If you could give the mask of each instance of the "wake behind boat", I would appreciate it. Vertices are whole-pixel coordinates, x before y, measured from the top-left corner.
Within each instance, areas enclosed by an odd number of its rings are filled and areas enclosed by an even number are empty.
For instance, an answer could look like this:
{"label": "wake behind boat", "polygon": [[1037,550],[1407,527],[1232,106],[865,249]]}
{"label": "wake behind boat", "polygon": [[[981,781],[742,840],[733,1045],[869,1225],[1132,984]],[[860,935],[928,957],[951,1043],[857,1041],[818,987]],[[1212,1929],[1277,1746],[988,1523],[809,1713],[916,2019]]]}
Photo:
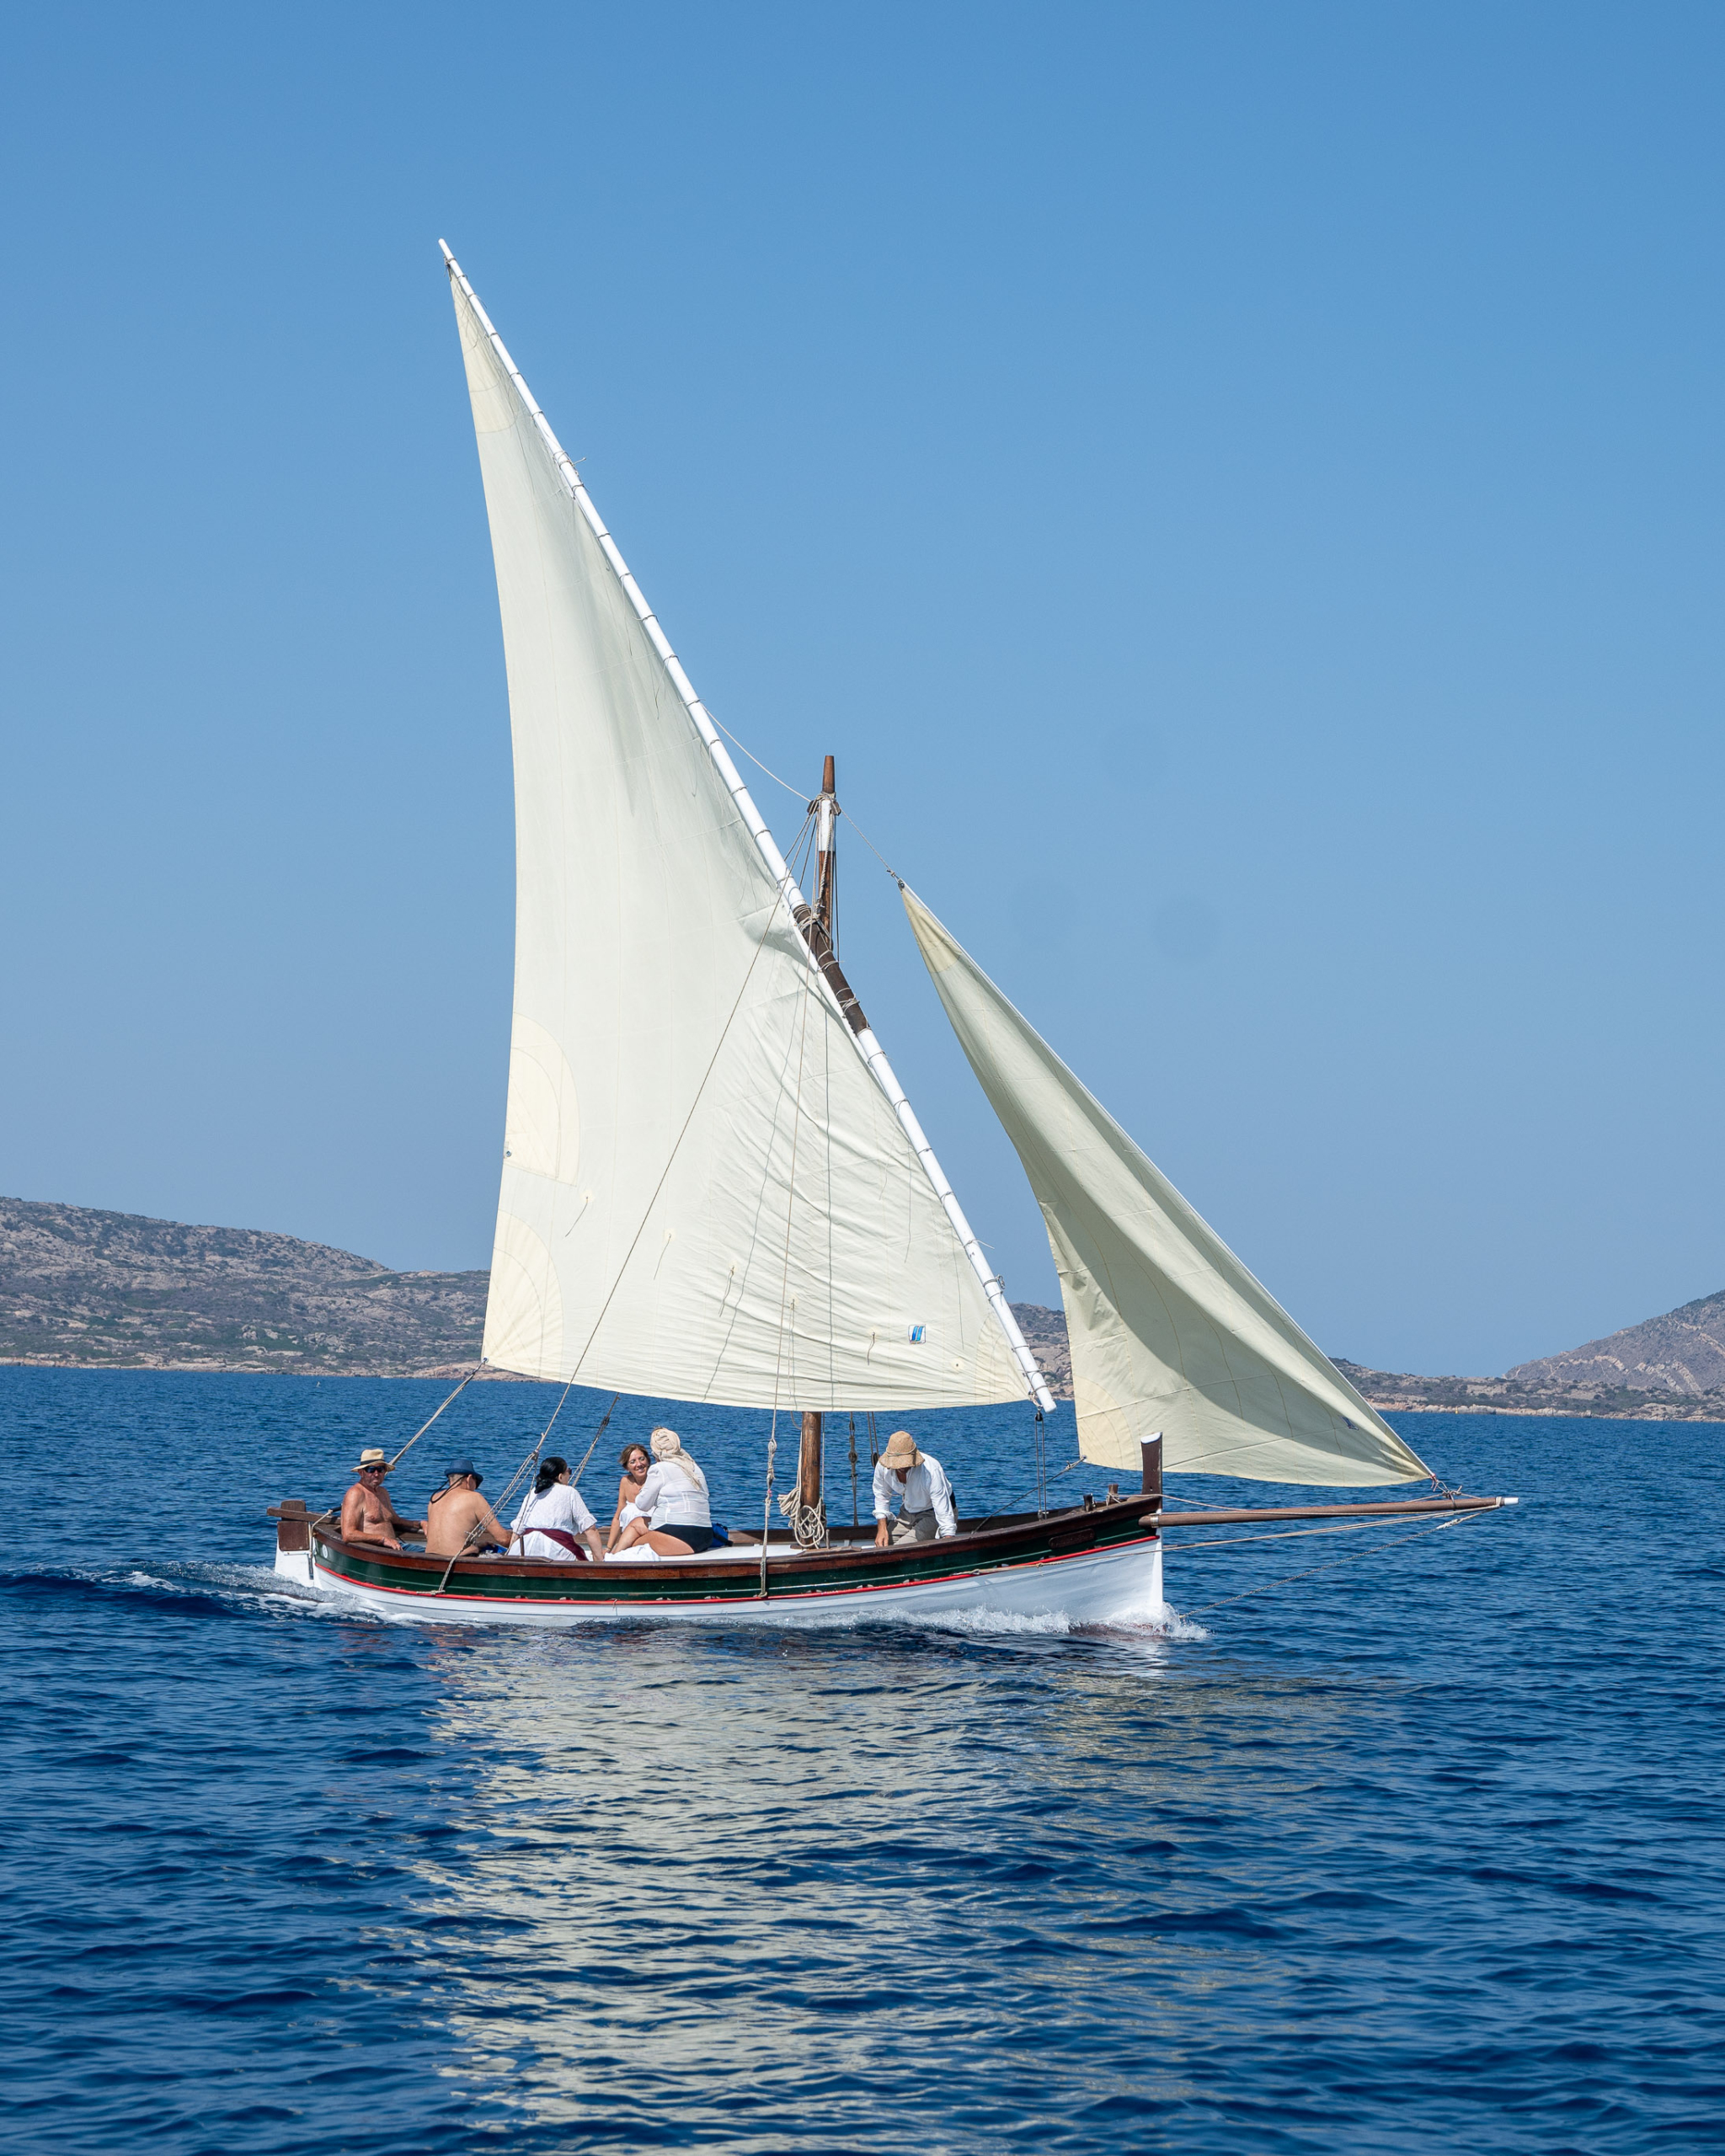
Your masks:
{"label": "wake behind boat", "polygon": [[[772,1619],[812,1609],[1154,1622],[1163,1614],[1162,1530],[1224,1520],[1477,1512],[1511,1501],[1443,1495],[1371,1506],[1172,1514],[1162,1509],[1162,1469],[1359,1488],[1429,1479],[1431,1472],[1252,1276],[906,885],[899,886],[917,947],[983,1091],[1012,1139],[1044,1216],[1068,1319],[1080,1457],[1139,1479],[1135,1492],[1065,1509],[958,1522],[938,1539],[875,1546],[874,1529],[831,1526],[822,1497],[825,1418],[1023,1401],[1039,1423],[1055,1404],[1041,1371],[838,958],[835,898],[839,808],[832,758],[787,861],[580,480],[446,247],[490,525],[510,687],[517,832],[516,958],[508,1106],[483,1357],[495,1368],[538,1379],[767,1414],[761,1529],[697,1556],[591,1563],[420,1555],[350,1539],[297,1500],[278,1508],[278,1570],[400,1615],[555,1625],[622,1614]],[[798,1472],[775,1508],[777,1429],[795,1418]]]}

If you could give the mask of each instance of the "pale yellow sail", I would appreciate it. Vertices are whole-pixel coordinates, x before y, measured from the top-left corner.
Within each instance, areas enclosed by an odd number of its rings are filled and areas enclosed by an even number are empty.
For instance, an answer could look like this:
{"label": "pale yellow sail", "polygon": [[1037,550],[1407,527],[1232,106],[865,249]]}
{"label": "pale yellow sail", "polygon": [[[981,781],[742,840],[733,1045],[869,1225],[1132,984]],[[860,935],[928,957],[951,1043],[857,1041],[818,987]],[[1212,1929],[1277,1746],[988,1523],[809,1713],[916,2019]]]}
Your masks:
{"label": "pale yellow sail", "polygon": [[1026,1383],[927,1172],[817,978],[769,870],[606,548],[591,509],[458,275],[451,285],[472,403],[497,572],[514,745],[517,856],[516,953],[507,1119],[484,1351],[501,1368],[628,1392],[747,1406],[903,1410],[1023,1398]]}
{"label": "pale yellow sail", "polygon": [[946,1011],[981,1086],[1017,1149],[1044,1218],[1068,1318],[1080,1449],[1086,1460],[1135,1472],[1142,1439],[1161,1431],[1168,1468],[1311,1485],[1372,1486],[1426,1476],[1425,1465],[1267,1292],[915,895],[903,894],[914,933]]}

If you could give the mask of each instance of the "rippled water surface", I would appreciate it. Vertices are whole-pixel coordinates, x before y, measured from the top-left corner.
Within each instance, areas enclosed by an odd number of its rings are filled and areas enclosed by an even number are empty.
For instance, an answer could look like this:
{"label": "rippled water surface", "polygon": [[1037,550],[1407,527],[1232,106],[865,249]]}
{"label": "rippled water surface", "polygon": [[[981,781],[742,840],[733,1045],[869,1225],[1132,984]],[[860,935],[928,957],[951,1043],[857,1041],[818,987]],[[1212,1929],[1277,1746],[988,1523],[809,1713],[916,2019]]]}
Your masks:
{"label": "rippled water surface", "polygon": [[[361,1444],[398,1444],[441,1395],[420,1385],[0,1369],[5,1486],[5,1990],[10,2145],[31,2151],[856,2150],[1654,2150],[1725,2142],[1725,1883],[1721,1864],[1722,1428],[1428,1416],[1396,1419],[1447,1478],[1525,1497],[1520,1511],[1434,1534],[1308,1538],[1168,1556],[1167,1585],[1188,1636],[621,1626],[561,1635],[393,1626],[286,1592],[271,1576],[265,1503],[285,1493],[327,1502]],[[497,1385],[469,1392],[403,1468],[398,1497],[415,1509],[443,1456],[471,1449],[496,1488],[526,1451],[555,1395]],[[1031,1481],[1025,1418],[1005,1412],[921,1419],[971,1509],[1017,1498]],[[733,1521],[759,1515],[761,1431],[751,1418],[676,1414]],[[605,1403],[576,1394],[558,1438],[578,1454]],[[1056,1466],[1072,1449],[1069,1408],[1049,1438]],[[1243,1590],[1322,1565],[1302,1581],[1236,1602]]]}

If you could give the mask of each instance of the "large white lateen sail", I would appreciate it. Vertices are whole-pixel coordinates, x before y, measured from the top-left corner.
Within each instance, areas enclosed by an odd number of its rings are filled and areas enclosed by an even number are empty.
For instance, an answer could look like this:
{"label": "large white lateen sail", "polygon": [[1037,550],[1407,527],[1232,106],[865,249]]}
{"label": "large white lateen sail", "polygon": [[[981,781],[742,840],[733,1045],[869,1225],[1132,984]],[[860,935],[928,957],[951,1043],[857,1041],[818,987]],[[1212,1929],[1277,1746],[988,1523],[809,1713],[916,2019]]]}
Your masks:
{"label": "large white lateen sail", "polygon": [[641,1394],[762,1407],[902,1409],[1023,1399],[1032,1384],[958,1230],[956,1201],[933,1187],[906,1104],[889,1102],[793,921],[752,804],[696,730],[694,702],[589,499],[453,263],[451,286],[470,389],[499,585],[514,747],[517,846],[516,973],[506,1134],[483,1353],[499,1368]]}
{"label": "large white lateen sail", "polygon": [[1136,1470],[1140,1440],[1161,1430],[1168,1468],[1306,1484],[1365,1486],[1425,1476],[1425,1465],[1294,1322],[915,895],[906,889],[903,899],[924,960],[970,1064],[1018,1153],[1046,1221],[1068,1321],[1081,1454],[1092,1462]]}

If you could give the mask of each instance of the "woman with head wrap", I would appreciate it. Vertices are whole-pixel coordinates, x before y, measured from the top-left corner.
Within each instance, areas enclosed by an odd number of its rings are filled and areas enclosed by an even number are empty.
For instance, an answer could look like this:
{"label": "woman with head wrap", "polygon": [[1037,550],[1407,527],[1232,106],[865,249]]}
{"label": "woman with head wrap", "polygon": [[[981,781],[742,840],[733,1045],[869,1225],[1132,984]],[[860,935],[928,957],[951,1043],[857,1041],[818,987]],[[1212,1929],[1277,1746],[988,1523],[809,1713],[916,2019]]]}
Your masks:
{"label": "woman with head wrap", "polygon": [[636,1498],[623,1508],[624,1529],[616,1546],[619,1553],[645,1542],[658,1555],[672,1558],[706,1552],[713,1544],[707,1481],[697,1464],[682,1449],[678,1433],[662,1426],[651,1432],[652,1465]]}

